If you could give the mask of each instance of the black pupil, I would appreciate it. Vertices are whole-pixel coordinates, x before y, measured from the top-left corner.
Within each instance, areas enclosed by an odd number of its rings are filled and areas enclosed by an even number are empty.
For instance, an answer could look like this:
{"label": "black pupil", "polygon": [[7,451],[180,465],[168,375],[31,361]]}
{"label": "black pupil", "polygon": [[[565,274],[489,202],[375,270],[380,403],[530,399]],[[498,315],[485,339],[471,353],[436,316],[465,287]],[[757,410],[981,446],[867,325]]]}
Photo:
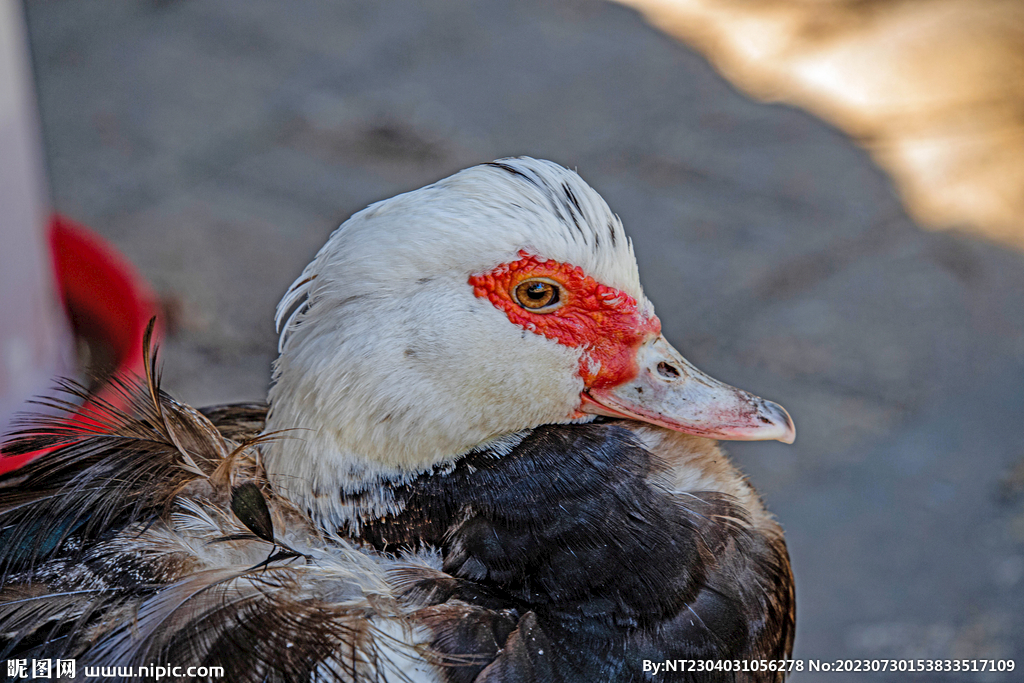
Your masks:
{"label": "black pupil", "polygon": [[528,286],[527,291],[527,296],[534,301],[538,301],[549,295],[549,290],[550,286],[542,283],[533,283]]}
{"label": "black pupil", "polygon": [[528,309],[540,311],[553,306],[559,302],[559,288],[551,283],[540,281],[526,281],[516,287],[515,296],[520,305]]}

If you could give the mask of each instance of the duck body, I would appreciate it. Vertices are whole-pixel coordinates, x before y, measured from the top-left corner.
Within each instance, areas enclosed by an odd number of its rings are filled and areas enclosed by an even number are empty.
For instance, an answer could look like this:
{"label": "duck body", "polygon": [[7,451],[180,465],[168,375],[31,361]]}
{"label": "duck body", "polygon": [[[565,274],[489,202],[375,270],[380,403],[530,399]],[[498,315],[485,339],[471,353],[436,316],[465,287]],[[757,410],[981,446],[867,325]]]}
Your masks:
{"label": "duck body", "polygon": [[[96,403],[84,420],[30,419],[3,448],[12,455],[54,445],[59,449],[0,480],[0,656],[75,659],[80,673],[87,667],[137,667],[159,662],[223,668],[231,681],[327,681],[561,682],[653,680],[644,661],[749,661],[748,671],[695,669],[660,673],[660,681],[777,681],[783,673],[757,670],[759,661],[788,658],[795,633],[793,580],[781,529],[711,437],[792,439],[792,425],[779,407],[705,378],[663,342],[635,277],[590,243],[588,268],[563,268],[566,257],[520,236],[480,266],[443,263],[409,292],[356,264],[356,292],[324,274],[323,265],[343,251],[366,249],[357,230],[343,250],[334,237],[284,300],[299,312],[288,312],[271,403],[194,410],[161,393],[154,362],[145,383],[119,379],[129,410]],[[503,160],[482,171],[517,203],[529,203],[509,190],[547,185],[570,197],[567,223],[597,224],[621,253],[625,240],[574,175],[547,162]],[[421,308],[431,297],[455,302],[454,322],[482,319],[477,336],[514,359],[511,377],[486,378],[494,358],[474,361],[462,347],[437,364],[422,366],[445,345],[442,333],[405,304],[411,296]],[[602,338],[618,336],[632,367],[597,340],[568,345],[588,328],[534,317],[531,296],[548,296],[553,286],[570,323],[599,310]],[[392,323],[374,345],[355,310],[370,301],[373,315]],[[445,404],[432,424],[424,393],[440,372]],[[375,387],[366,381],[404,370],[408,381]],[[445,212],[445,224],[481,217],[477,209]],[[583,291],[599,292],[598,304],[581,304]],[[362,219],[394,209],[386,201]],[[353,329],[338,331],[340,320],[354,320]],[[323,352],[327,338],[343,350]],[[558,213],[556,201],[539,210]]]}
{"label": "duck body", "polygon": [[782,537],[775,525],[758,527],[736,497],[720,490],[674,491],[679,479],[698,474],[692,463],[671,463],[672,455],[715,456],[695,444],[668,443],[636,426],[611,423],[542,427],[532,431],[512,452],[502,457],[486,451],[468,456],[447,476],[422,477],[396,493],[407,501],[406,512],[367,526],[364,538],[380,551],[394,544],[414,548],[420,544],[441,548],[442,575],[421,577],[413,573],[403,578],[429,604],[431,646],[449,656],[469,651],[495,657],[477,670],[454,671],[447,680],[470,681],[490,666],[484,680],[534,681],[643,680],[643,661],[783,659],[791,646],[792,582]]}

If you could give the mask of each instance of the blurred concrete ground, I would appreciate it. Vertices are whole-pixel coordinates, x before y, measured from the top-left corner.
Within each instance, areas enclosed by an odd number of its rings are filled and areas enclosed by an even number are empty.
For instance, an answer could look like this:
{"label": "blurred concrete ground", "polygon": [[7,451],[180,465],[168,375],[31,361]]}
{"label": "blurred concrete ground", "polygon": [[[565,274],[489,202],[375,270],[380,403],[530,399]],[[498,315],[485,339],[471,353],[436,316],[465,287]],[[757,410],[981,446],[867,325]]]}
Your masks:
{"label": "blurred concrete ground", "polygon": [[[632,233],[644,282],[671,339],[692,361],[715,376],[783,403],[798,423],[797,444],[734,444],[729,447],[786,528],[798,586],[797,658],[1016,658],[1015,674],[872,675],[869,680],[1020,681],[1024,666],[1024,357],[1024,257],[963,235],[924,233],[906,217],[885,177],[844,136],[797,110],[753,103],[739,95],[693,53],[647,26],[629,9],[596,1],[482,0],[359,2],[31,0],[27,2],[56,208],[90,225],[121,248],[165,296],[180,322],[163,347],[166,387],[178,398],[198,405],[264,397],[276,342],[272,322],[275,302],[338,223],[370,202],[425,184],[466,166],[506,155],[533,154],[574,167],[607,198]],[[866,676],[831,674],[830,682],[864,680]]]}

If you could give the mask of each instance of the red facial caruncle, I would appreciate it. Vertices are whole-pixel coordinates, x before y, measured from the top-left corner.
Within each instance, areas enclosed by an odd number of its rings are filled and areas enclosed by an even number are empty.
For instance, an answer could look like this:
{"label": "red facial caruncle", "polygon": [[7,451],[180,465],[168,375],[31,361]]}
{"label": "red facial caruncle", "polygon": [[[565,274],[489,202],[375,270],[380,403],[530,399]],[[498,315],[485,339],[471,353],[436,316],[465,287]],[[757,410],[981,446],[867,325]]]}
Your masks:
{"label": "red facial caruncle", "polygon": [[[659,334],[662,325],[655,315],[646,315],[639,310],[636,300],[620,290],[604,285],[589,277],[579,267],[553,260],[543,260],[524,251],[519,251],[520,259],[500,265],[489,272],[471,276],[468,281],[477,297],[489,299],[493,305],[504,312],[512,323],[569,347],[583,349],[579,371],[587,390],[617,385],[637,375],[636,351],[644,341]],[[557,285],[557,305],[530,310],[517,301],[517,287],[528,281]]]}
{"label": "red facial caruncle", "polygon": [[475,296],[487,299],[515,325],[582,352],[578,372],[584,383],[579,405],[567,416],[572,421],[590,414],[633,420],[703,437],[745,440],[778,439],[790,444],[796,436],[792,421],[782,407],[713,379],[694,367],[660,335],[660,320],[640,310],[636,301],[626,293],[599,283],[574,265],[540,258],[520,250],[518,260],[499,265],[489,272],[469,277]]}

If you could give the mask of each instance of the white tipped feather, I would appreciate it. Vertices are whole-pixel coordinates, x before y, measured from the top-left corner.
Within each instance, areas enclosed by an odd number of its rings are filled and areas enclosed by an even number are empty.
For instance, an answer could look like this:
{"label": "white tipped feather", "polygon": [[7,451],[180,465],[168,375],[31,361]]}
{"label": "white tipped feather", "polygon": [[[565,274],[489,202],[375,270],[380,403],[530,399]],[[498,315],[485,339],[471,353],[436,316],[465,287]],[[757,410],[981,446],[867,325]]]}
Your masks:
{"label": "white tipped feather", "polygon": [[[205,416],[161,393],[151,372],[148,385],[119,384],[129,404],[128,413],[103,403],[93,409],[97,419],[88,423],[41,418],[31,422],[4,447],[14,452],[60,443],[65,447],[23,468],[0,489],[0,647],[31,648],[32,656],[77,658],[80,666],[137,666],[169,661],[199,665],[231,663],[232,680],[298,680],[320,670],[326,682],[406,680],[393,657],[408,659],[420,652],[387,579],[388,563],[356,548],[338,535],[318,530],[308,517],[266,488],[254,444],[227,441]],[[253,532],[248,510],[234,503],[241,488],[260,497],[269,515],[271,542]],[[69,384],[69,392],[85,391]]]}

